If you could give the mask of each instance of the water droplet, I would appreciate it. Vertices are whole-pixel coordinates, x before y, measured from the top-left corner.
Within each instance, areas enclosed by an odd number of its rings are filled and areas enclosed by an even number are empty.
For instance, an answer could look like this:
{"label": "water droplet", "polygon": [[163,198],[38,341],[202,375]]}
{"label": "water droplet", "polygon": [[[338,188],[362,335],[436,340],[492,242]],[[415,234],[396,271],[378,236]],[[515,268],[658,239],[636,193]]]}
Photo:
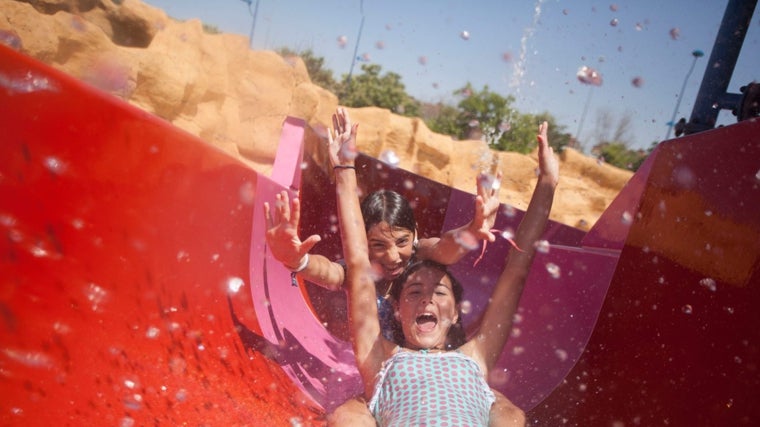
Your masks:
{"label": "water droplet", "polygon": [[504,205],[502,212],[509,218],[513,218],[516,214],[516,210],[514,206],[510,205]]}
{"label": "water droplet", "polygon": [[473,250],[479,248],[479,242],[471,232],[465,231],[461,231],[455,235],[455,242],[467,250]]}
{"label": "water droplet", "polygon": [[627,211],[624,211],[621,217],[621,223],[624,225],[628,225],[632,224],[633,220],[633,217],[631,213]]}
{"label": "water droplet", "polygon": [[704,278],[699,281],[700,285],[705,288],[713,292],[717,291],[717,284],[715,280],[711,278]]}
{"label": "water droplet", "polygon": [[187,398],[187,391],[184,389],[179,389],[175,395],[176,400],[179,402],[184,402]]}
{"label": "water droplet", "polygon": [[345,48],[348,42],[348,40],[347,36],[343,35],[342,35],[337,38],[337,42],[338,46],[342,49]]}
{"label": "water droplet", "polygon": [[341,156],[345,159],[351,160],[355,159],[358,155],[357,147],[355,145],[347,144],[343,144],[340,148],[341,152]]}
{"label": "water droplet", "polygon": [[556,349],[555,352],[556,357],[561,361],[563,362],[567,360],[568,356],[568,354],[565,350],[561,349]]}
{"label": "water droplet", "polygon": [[613,3],[614,4],[610,4],[609,9],[610,7],[610,11],[615,12],[618,10],[618,5]]}
{"label": "water droplet", "polygon": [[108,294],[106,290],[98,285],[94,283],[90,283],[85,290],[85,295],[90,304],[93,311],[98,311],[103,303],[107,300]]}
{"label": "water droplet", "polygon": [[45,158],[44,163],[45,167],[51,172],[56,175],[60,174],[65,170],[65,165],[59,158],[52,156],[48,156],[50,157]]}
{"label": "water droplet", "polygon": [[57,92],[59,89],[55,83],[50,81],[47,77],[28,71],[21,77],[16,77],[0,74],[0,86],[5,87],[8,92],[12,95],[17,94],[26,94],[41,91],[46,91]]}
{"label": "water droplet", "polygon": [[239,197],[241,202],[246,205],[253,205],[255,198],[255,189],[253,183],[249,182],[244,182],[241,186],[239,190]]}
{"label": "water droplet", "polygon": [[135,393],[124,398],[123,402],[126,409],[135,411],[141,409],[142,405],[142,397],[139,393]]}
{"label": "water droplet", "polygon": [[399,166],[400,160],[398,156],[394,151],[390,150],[384,150],[380,155],[380,160],[388,165],[393,168],[397,168]]}
{"label": "water droplet", "polygon": [[587,385],[585,383],[581,383],[580,385],[579,383],[578,389],[579,391],[584,392],[587,390]]}
{"label": "water droplet", "polygon": [[522,332],[520,328],[513,328],[510,334],[512,338],[516,338],[520,336]]}
{"label": "water droplet", "polygon": [[522,323],[523,319],[523,315],[519,313],[515,313],[513,317],[513,324],[517,325],[518,324]]}
{"label": "water droplet", "polygon": [[5,348],[1,350],[8,358],[24,365],[35,368],[52,368],[53,362],[47,354],[38,352],[18,350],[9,348]]}
{"label": "water droplet", "polygon": [[590,67],[586,66],[581,66],[576,75],[578,79],[581,83],[596,86],[602,86],[602,77],[600,73],[596,70]]}
{"label": "water droplet", "polygon": [[515,346],[512,350],[512,354],[516,356],[523,354],[525,351],[524,347],[520,346]]}
{"label": "water droplet", "polygon": [[382,41],[377,41],[375,44],[376,49],[381,50],[385,48],[385,43]]}
{"label": "water droplet", "polygon": [[755,179],[759,181],[760,181],[760,170],[758,170],[758,171],[755,175]]}
{"label": "water droplet", "polygon": [[422,55],[423,56],[419,56],[418,61],[419,64],[424,66],[425,65],[427,64],[428,60],[426,56]]}
{"label": "water droplet", "polygon": [[471,312],[472,308],[472,303],[468,300],[463,300],[461,304],[460,309],[463,315],[464,314],[468,314]]}
{"label": "water droplet", "polygon": [[235,294],[244,286],[245,282],[242,278],[233,276],[228,278],[226,282],[226,286],[228,293]]}
{"label": "water droplet", "polygon": [[534,245],[537,252],[546,254],[550,252],[550,243],[546,240],[539,240]]}
{"label": "water droplet", "polygon": [[643,78],[639,76],[632,78],[632,85],[637,88],[641,88],[643,86],[644,82]]}
{"label": "water droplet", "polygon": [[133,427],[135,424],[135,420],[132,418],[127,416],[121,419],[119,425],[121,427]]}
{"label": "water droplet", "polygon": [[493,369],[490,373],[489,371],[488,381],[490,385],[497,387],[506,385],[509,379],[509,375],[506,369]]}
{"label": "water droplet", "polygon": [[465,30],[460,33],[460,37],[465,41],[470,39],[470,33],[467,31]]}
{"label": "water droplet", "polygon": [[680,29],[676,27],[670,29],[669,34],[672,40],[677,40],[680,36]]}
{"label": "water droplet", "polygon": [[619,24],[619,22],[618,18],[613,18],[610,22],[610,26],[615,27]]}
{"label": "water droplet", "polygon": [[484,189],[491,190],[500,190],[501,183],[497,176],[489,173],[482,173],[477,177],[481,185]]}
{"label": "water droplet", "polygon": [[146,337],[150,339],[154,339],[158,337],[160,333],[160,329],[154,326],[150,326],[147,330],[146,333]]}
{"label": "water droplet", "polygon": [[560,267],[553,263],[547,263],[546,265],[546,269],[552,278],[556,279],[560,278],[561,274]]}
{"label": "water droplet", "polygon": [[505,239],[510,240],[514,238],[514,233],[512,229],[510,228],[506,228],[501,234],[501,236]]}
{"label": "water droplet", "polygon": [[693,309],[691,305],[689,304],[685,304],[681,309],[684,314],[691,314],[693,313]]}
{"label": "water droplet", "polygon": [[410,179],[406,179],[403,184],[405,189],[407,190],[411,190],[415,188],[415,186],[414,182]]}

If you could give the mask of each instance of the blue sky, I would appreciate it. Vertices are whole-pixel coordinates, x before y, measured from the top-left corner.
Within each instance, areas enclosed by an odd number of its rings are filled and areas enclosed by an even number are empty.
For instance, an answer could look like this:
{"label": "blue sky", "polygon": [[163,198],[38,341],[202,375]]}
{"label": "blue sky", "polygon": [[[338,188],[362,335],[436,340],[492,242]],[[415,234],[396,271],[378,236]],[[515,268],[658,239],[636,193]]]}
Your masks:
{"label": "blue sky", "polygon": [[[349,73],[363,12],[365,20],[357,53],[387,70],[400,74],[409,94],[423,101],[457,103],[451,92],[470,82],[477,90],[486,85],[495,92],[516,97],[514,105],[522,113],[550,112],[573,136],[578,133],[587,150],[595,143],[599,111],[607,111],[615,121],[629,114],[632,126],[628,138],[633,148],[648,147],[652,141],[664,139],[695,49],[704,51],[686,85],[676,119],[689,116],[728,0],[649,0],[629,1],[529,0],[475,1],[459,0],[258,0],[258,12],[253,40],[253,49],[310,49],[323,58],[336,77]],[[256,0],[252,0],[251,9],[244,0],[219,0],[212,2],[177,0],[145,0],[177,19],[197,18],[224,31],[249,36]],[[741,86],[760,78],[760,13],[756,10],[728,91],[738,93]],[[601,86],[583,85],[575,76],[583,65],[596,69],[604,78]],[[719,123],[728,124],[736,122],[729,111],[719,115]],[[359,73],[362,62],[356,62],[353,73]],[[338,41],[342,35],[347,41],[343,48]]]}

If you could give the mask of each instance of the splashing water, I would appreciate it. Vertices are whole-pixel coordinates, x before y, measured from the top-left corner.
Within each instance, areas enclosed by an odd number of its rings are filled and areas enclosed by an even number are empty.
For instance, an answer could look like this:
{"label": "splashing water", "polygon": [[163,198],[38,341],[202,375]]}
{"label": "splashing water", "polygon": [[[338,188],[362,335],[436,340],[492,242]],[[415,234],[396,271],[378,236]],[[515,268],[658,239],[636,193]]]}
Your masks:
{"label": "splashing water", "polygon": [[550,243],[546,240],[540,240],[535,243],[535,247],[537,252],[547,254],[545,253],[549,253],[550,249]]}
{"label": "splashing water", "polygon": [[243,287],[245,283],[242,278],[238,277],[229,277],[226,282],[226,287],[227,291],[231,294],[236,294]]}
{"label": "splashing water", "polygon": [[518,61],[514,62],[512,79],[510,83],[510,88],[519,88],[526,71],[527,44],[529,39],[532,37],[539,23],[542,10],[542,5],[545,0],[539,0],[535,3],[533,18],[531,23],[528,27],[524,29],[520,42],[520,51]]}
{"label": "splashing water", "polygon": [[546,265],[546,269],[552,278],[557,279],[561,277],[561,271],[559,266],[553,263],[547,263]]}
{"label": "splashing water", "polygon": [[392,168],[396,168],[399,166],[400,160],[399,156],[395,152],[391,150],[384,150],[380,156],[380,160],[388,165]]}
{"label": "splashing water", "polygon": [[26,94],[41,91],[45,91],[56,92],[60,90],[55,83],[50,81],[47,77],[41,76],[30,71],[19,77],[9,76],[4,74],[0,74],[0,86],[4,87],[11,95],[20,94]]}
{"label": "splashing water", "polygon": [[711,278],[704,278],[699,281],[700,285],[705,288],[712,292],[716,292],[717,288],[717,284],[715,280]]}
{"label": "splashing water", "polygon": [[596,70],[590,67],[584,65],[580,67],[577,73],[577,77],[580,82],[584,84],[595,86],[602,86],[602,77],[600,73]]}

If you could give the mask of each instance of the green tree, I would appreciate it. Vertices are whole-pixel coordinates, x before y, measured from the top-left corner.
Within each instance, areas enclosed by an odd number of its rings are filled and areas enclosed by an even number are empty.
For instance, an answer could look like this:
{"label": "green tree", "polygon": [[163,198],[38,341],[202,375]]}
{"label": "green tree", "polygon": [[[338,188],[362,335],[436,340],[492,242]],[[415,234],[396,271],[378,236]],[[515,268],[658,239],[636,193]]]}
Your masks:
{"label": "green tree", "polygon": [[461,132],[457,124],[457,118],[459,114],[459,110],[455,107],[444,103],[428,104],[422,106],[423,115],[423,119],[430,130],[434,132],[458,138]]}
{"label": "green tree", "polygon": [[625,143],[616,142],[610,143],[603,143],[594,147],[592,153],[602,157],[605,162],[620,168],[635,171],[639,168],[651,150],[649,152],[644,150],[630,150]]}
{"label": "green tree", "polygon": [[513,113],[511,105],[515,98],[511,96],[504,97],[490,90],[486,84],[481,91],[474,90],[469,81],[466,86],[453,93],[462,97],[458,105],[459,113],[456,120],[456,125],[459,130],[457,137],[462,138],[471,137],[475,134],[480,133],[484,139],[490,144],[497,146],[499,141],[506,129],[506,125]]}
{"label": "green tree", "polygon": [[545,121],[549,124],[548,136],[550,146],[552,146],[557,153],[561,152],[571,141],[571,136],[566,130],[564,126],[559,125],[554,117],[547,112],[535,115],[533,114],[522,114],[516,111],[513,115],[509,125],[509,131],[505,132],[499,140],[495,148],[504,151],[511,151],[523,153],[527,153],[533,150],[536,146],[536,136],[539,124]]}
{"label": "green tree", "polygon": [[400,74],[389,72],[381,75],[381,66],[377,64],[362,64],[361,69],[362,73],[353,77],[350,81],[345,81],[339,85],[337,93],[341,104],[351,107],[366,107],[371,106],[389,109],[398,114],[411,117],[418,117],[420,112],[420,103],[407,93]]}

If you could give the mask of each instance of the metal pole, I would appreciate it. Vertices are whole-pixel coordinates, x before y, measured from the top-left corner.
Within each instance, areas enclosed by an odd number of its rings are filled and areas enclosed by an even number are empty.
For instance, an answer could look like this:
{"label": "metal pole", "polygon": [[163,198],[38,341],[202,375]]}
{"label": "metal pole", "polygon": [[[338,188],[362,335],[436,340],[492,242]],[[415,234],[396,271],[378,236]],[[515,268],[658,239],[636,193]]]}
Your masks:
{"label": "metal pole", "polygon": [[251,3],[252,2],[248,1],[249,11],[252,15],[252,23],[250,32],[249,37],[249,48],[253,49],[253,41],[254,33],[257,17],[259,6],[259,0],[256,0],[256,4],[253,12],[252,13],[250,9],[251,5]]}
{"label": "metal pole", "polygon": [[685,130],[687,134],[695,133],[713,128],[717,120],[717,116],[721,109],[732,109],[737,108],[742,98],[739,94],[726,93],[749,26],[753,15],[757,0],[729,0],[724,13],[702,81],[690,118]]}
{"label": "metal pole", "polygon": [[362,16],[356,41],[351,64],[349,72],[347,78],[347,84],[350,85],[352,77],[353,70],[356,62],[358,51],[359,46],[364,24],[365,18],[363,10],[363,0],[360,3],[360,12]]}
{"label": "metal pole", "polygon": [[675,124],[675,121],[677,114],[688,80],[694,69],[696,64],[697,59],[703,55],[701,51],[697,50],[692,52],[693,58],[694,56],[691,66],[684,79],[679,96],[670,121],[668,124],[668,129],[664,140],[669,140],[671,132]]}

